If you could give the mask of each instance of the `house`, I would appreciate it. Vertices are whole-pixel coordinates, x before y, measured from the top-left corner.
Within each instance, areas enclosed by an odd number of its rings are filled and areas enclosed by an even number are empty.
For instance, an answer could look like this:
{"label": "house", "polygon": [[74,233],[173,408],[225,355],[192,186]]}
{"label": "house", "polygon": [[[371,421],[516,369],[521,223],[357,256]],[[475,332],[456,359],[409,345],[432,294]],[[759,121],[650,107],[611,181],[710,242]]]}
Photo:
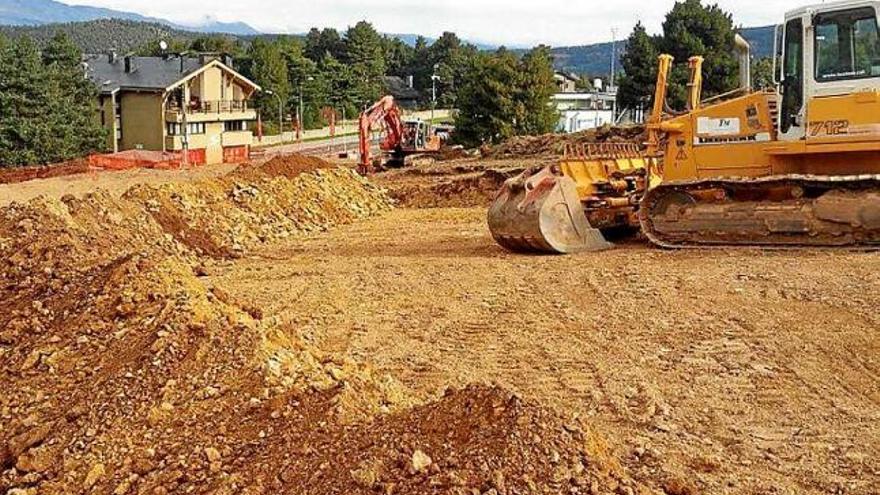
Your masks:
{"label": "house", "polygon": [[198,56],[120,57],[112,53],[108,55],[87,56],[85,62],[88,77],[99,87],[100,122],[109,130],[110,148],[115,152],[134,149],[178,152],[188,148],[189,163],[208,164],[242,161],[247,158],[253,140],[252,127],[258,115],[250,100],[260,87],[232,69],[230,58],[205,55]]}
{"label": "house", "polygon": [[399,106],[406,109],[414,109],[418,107],[421,97],[421,93],[413,87],[413,79],[410,75],[406,80],[397,76],[384,76],[383,81],[387,93],[393,96]]}
{"label": "house", "polygon": [[577,90],[577,85],[580,80],[581,79],[572,74],[556,71],[554,74],[554,81],[556,84],[558,93],[575,93]]}
{"label": "house", "polygon": [[560,119],[557,129],[562,132],[572,133],[616,123],[616,92],[610,91],[596,91],[592,92],[561,92],[552,96],[552,102],[560,115]]}

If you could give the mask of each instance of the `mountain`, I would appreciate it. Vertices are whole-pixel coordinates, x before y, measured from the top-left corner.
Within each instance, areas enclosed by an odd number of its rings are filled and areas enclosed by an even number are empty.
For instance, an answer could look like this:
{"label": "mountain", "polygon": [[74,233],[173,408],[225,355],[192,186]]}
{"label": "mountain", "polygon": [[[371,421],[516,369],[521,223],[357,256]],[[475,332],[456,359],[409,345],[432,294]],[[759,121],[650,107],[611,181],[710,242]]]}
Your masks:
{"label": "mountain", "polygon": [[[554,57],[556,69],[561,71],[596,76],[608,75],[610,71],[612,44],[611,42],[600,43],[580,46],[558,47],[551,49]],[[765,26],[739,29],[740,34],[751,44],[753,58],[758,59],[772,56],[774,41],[775,26]],[[620,58],[626,50],[626,40],[617,42],[616,47],[617,55],[616,68],[621,69]]]}
{"label": "mountain", "polygon": [[117,19],[162,24],[178,30],[186,31],[243,35],[250,35],[259,34],[257,30],[242,22],[224,23],[209,18],[199,25],[181,25],[162,19],[149,17],[134,13],[103,8],[84,6],[72,6],[53,0],[0,0],[0,25],[17,26],[34,26],[58,23],[65,23],[89,21],[101,19]]}
{"label": "mountain", "polygon": [[67,34],[80,49],[87,53],[104,53],[112,49],[120,53],[127,53],[152,44],[157,44],[161,40],[169,41],[174,40],[188,41],[198,37],[199,33],[177,29],[161,23],[116,19],[100,19],[91,21],[40,25],[0,26],[0,34],[13,38],[27,36],[35,40],[39,46],[45,46],[56,33],[61,32]]}

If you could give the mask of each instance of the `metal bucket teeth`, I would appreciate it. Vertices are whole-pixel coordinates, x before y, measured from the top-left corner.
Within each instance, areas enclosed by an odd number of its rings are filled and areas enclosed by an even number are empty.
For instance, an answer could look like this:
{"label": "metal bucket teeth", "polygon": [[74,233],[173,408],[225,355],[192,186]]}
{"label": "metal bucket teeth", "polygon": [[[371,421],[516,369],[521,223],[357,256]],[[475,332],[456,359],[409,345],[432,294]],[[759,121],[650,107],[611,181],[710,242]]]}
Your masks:
{"label": "metal bucket teeth", "polygon": [[488,224],[493,237],[499,245],[513,252],[567,254],[608,249],[613,246],[605,240],[600,231],[591,227],[585,215],[578,196],[575,183],[569,177],[555,175],[549,167],[536,172],[530,170],[515,178],[508,180],[499,192],[488,213]]}

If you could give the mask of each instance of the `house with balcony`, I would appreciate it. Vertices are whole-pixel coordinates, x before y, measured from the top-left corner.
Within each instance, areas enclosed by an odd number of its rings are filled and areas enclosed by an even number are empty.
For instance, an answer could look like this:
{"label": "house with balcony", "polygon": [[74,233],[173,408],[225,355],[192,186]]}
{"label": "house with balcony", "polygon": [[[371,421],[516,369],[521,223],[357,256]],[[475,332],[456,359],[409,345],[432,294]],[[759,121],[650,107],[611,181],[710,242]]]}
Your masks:
{"label": "house with balcony", "polygon": [[247,157],[253,140],[252,128],[258,116],[251,99],[260,87],[234,70],[228,57],[203,55],[199,56],[122,57],[112,54],[86,56],[85,65],[88,76],[99,88],[99,104],[101,124],[109,130],[109,148],[116,152],[135,149],[180,152],[186,149],[190,163],[207,164],[244,161]]}

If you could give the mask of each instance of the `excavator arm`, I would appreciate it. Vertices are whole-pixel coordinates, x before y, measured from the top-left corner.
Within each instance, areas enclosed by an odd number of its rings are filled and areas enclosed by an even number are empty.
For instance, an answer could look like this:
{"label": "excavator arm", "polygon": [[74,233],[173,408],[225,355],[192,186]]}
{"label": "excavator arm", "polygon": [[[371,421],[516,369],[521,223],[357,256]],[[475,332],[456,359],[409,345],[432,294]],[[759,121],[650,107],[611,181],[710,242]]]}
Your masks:
{"label": "excavator arm", "polygon": [[396,104],[393,97],[389,95],[384,97],[362,113],[359,118],[359,160],[358,171],[363,175],[368,175],[375,172],[375,168],[372,163],[371,152],[371,136],[374,129],[380,122],[384,124],[385,137],[381,146],[382,150],[393,150],[399,147],[403,140],[404,131],[399,108]]}

